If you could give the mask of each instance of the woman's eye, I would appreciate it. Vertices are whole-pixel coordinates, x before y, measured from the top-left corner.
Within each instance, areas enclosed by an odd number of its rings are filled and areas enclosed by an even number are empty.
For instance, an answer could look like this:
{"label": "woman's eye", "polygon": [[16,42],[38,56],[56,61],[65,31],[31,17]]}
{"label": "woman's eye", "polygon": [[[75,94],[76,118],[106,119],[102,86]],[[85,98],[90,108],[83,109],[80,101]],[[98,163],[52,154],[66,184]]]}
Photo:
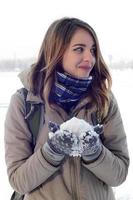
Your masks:
{"label": "woman's eye", "polygon": [[96,56],[96,49],[94,48],[93,47],[90,51],[93,56]]}
{"label": "woman's eye", "polygon": [[78,47],[73,50],[79,53],[82,53],[84,49],[82,47]]}

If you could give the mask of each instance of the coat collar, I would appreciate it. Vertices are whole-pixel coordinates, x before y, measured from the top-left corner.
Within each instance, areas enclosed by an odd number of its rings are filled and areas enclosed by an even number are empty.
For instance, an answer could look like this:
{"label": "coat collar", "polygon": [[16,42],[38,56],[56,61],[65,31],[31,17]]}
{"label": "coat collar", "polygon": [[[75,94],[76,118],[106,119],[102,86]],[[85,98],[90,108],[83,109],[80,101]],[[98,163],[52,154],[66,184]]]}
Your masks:
{"label": "coat collar", "polygon": [[29,91],[28,92],[26,100],[27,101],[32,102],[30,103],[35,104],[44,103],[40,96],[37,96],[33,94],[31,90],[30,79],[29,80],[31,68],[28,68],[18,74],[18,76],[21,82],[24,87],[25,88]]}
{"label": "coat collar", "polygon": [[29,90],[27,96],[26,101],[32,102],[30,103],[34,104],[38,104],[40,103],[44,104],[44,101],[40,98],[42,97],[34,95],[31,91],[30,91]]}

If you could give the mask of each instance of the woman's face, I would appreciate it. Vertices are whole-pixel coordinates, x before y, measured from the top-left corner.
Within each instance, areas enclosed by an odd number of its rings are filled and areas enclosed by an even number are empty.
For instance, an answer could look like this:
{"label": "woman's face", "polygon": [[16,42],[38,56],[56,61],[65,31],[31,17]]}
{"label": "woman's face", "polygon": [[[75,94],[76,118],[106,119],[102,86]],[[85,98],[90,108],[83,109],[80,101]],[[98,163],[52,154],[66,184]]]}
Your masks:
{"label": "woman's face", "polygon": [[83,29],[78,29],[73,36],[68,47],[64,53],[63,58],[63,63],[62,61],[64,71],[68,73],[77,78],[83,78],[88,77],[95,64],[96,60],[95,54],[96,48],[95,43],[92,36],[86,31]]}

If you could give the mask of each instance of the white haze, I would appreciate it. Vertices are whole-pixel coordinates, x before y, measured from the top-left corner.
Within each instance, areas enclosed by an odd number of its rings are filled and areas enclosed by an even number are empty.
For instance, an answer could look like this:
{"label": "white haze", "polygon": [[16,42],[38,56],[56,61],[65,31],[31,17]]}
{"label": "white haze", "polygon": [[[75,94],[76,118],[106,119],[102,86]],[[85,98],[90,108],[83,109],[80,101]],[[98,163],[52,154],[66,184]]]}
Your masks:
{"label": "white haze", "polygon": [[87,0],[82,1],[70,0],[66,1],[62,0],[55,0],[57,1],[50,0],[46,1],[42,0],[25,0],[21,1],[15,0],[0,0],[0,24],[1,28],[0,35],[0,59],[5,59],[9,58],[13,59],[29,57],[37,57],[38,51],[42,42],[46,30],[50,24],[54,20],[64,16],[77,17],[88,22],[95,30],[98,36],[100,43],[101,48],[103,53],[106,60],[110,59],[117,60],[123,59],[124,60],[132,59],[133,45],[133,28],[132,21],[133,17],[132,6],[132,0],[95,0],[91,1]]}

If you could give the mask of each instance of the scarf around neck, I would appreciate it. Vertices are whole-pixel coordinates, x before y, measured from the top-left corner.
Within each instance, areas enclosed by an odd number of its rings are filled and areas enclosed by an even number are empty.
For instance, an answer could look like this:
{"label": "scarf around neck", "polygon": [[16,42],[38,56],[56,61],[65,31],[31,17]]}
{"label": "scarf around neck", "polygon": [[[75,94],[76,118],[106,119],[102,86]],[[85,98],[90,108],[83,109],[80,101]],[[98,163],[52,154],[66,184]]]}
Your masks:
{"label": "scarf around neck", "polygon": [[50,98],[53,102],[62,107],[65,111],[69,112],[71,108],[76,106],[79,101],[83,96],[88,89],[89,86],[92,80],[92,76],[85,78],[80,78],[80,79],[73,77],[69,74],[66,73],[56,72],[55,81],[55,83],[52,89],[51,93]]}

